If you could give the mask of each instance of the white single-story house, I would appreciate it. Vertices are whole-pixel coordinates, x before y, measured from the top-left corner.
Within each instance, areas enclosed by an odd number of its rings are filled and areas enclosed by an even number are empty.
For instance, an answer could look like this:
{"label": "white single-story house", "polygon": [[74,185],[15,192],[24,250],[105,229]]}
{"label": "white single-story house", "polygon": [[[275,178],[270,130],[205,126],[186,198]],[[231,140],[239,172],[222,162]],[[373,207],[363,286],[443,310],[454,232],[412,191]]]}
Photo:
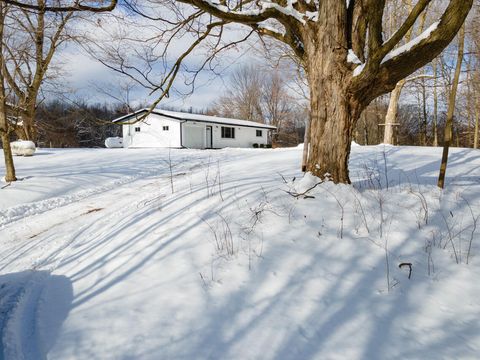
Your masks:
{"label": "white single-story house", "polygon": [[157,109],[148,114],[148,109],[142,109],[133,113],[114,119],[113,123],[122,124],[123,138],[123,148],[158,147],[191,148],[199,149],[233,147],[252,147],[255,143],[260,146],[269,144],[269,132],[274,131],[276,127],[251,121],[218,117]]}

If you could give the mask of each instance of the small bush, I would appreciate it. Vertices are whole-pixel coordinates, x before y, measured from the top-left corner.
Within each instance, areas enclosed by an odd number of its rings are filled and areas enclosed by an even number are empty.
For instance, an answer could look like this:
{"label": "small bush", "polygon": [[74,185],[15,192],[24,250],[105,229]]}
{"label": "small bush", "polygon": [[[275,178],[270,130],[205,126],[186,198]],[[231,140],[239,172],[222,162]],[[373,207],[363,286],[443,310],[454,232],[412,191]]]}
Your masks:
{"label": "small bush", "polygon": [[267,144],[265,147],[270,149],[271,147],[272,149],[272,144]]}
{"label": "small bush", "polygon": [[253,143],[253,148],[258,148],[259,146],[259,144],[257,143]]}
{"label": "small bush", "polygon": [[260,144],[260,148],[265,148],[265,145],[264,144]]}

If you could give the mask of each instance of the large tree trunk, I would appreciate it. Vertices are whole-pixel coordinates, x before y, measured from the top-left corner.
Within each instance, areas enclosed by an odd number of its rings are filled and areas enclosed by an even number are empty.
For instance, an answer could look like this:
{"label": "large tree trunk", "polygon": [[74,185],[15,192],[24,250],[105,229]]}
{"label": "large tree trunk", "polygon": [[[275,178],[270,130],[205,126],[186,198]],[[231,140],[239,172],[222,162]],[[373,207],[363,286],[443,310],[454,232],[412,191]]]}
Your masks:
{"label": "large tree trunk", "polygon": [[308,171],[321,178],[330,178],[336,183],[350,183],[348,168],[348,162],[355,124],[361,112],[359,104],[352,101],[345,85],[347,81],[343,78],[341,71],[331,71],[328,76],[323,77],[321,67],[310,67],[309,74],[311,101],[310,149],[307,167]]}
{"label": "large tree trunk", "polygon": [[347,35],[344,30],[347,17],[344,4],[335,0],[329,0],[320,7],[319,18],[336,20],[326,21],[313,31],[307,31],[305,38],[307,38],[304,57],[310,93],[310,143],[307,167],[307,171],[321,178],[327,178],[336,183],[350,183],[348,168],[348,163],[355,125],[361,113],[359,102],[354,101],[350,86],[352,74],[347,63],[347,54],[348,50],[338,44],[347,44]]}

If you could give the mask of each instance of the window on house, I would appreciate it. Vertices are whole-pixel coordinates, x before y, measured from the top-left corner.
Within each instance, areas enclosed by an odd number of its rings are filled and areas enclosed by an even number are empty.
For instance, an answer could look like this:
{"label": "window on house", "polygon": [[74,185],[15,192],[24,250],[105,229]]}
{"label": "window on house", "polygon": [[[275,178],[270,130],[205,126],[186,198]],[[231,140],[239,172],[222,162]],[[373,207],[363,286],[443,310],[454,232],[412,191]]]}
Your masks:
{"label": "window on house", "polygon": [[221,137],[224,138],[230,138],[234,139],[235,137],[235,128],[231,127],[223,127],[222,125],[221,130]]}
{"label": "window on house", "polygon": [[262,137],[263,136],[262,131],[263,130],[256,130],[256,136],[258,137]]}
{"label": "window on house", "polygon": [[135,132],[140,132],[140,127],[135,127]]}
{"label": "window on house", "polygon": [[169,131],[169,126],[163,126],[163,131]]}

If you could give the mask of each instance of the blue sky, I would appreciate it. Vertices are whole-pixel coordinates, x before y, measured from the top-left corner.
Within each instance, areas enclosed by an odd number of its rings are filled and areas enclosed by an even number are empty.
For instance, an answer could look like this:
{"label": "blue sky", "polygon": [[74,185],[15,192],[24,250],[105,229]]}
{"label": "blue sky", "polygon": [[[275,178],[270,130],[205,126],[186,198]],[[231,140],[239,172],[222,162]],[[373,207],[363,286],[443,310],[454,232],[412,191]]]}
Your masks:
{"label": "blue sky", "polygon": [[[217,74],[210,71],[203,71],[198,77],[195,83],[195,91],[190,95],[186,96],[182,94],[189,93],[191,88],[184,84],[184,74],[179,74],[175,82],[169,98],[163,100],[160,105],[187,109],[191,107],[198,109],[204,109],[213,101],[225,91],[225,84],[229,81],[229,76],[236,67],[252,63],[258,63],[262,61],[257,51],[251,51],[256,39],[234,50],[228,50],[218,56],[219,66],[216,71],[221,73]],[[65,80],[62,85],[67,89],[71,90],[70,96],[78,97],[85,101],[92,103],[113,102],[113,98],[96,90],[106,84],[120,84],[128,80],[103,65],[78,46],[71,44],[58,55],[66,72]],[[102,19],[101,25],[97,25],[97,21],[77,23],[78,29],[92,37],[98,37],[100,44],[103,40],[108,46],[111,42],[110,36],[120,30],[138,37],[151,37],[154,32],[151,28],[141,28],[142,18],[138,18],[133,22],[125,24],[114,19],[107,18],[108,22]],[[167,58],[169,62],[173,63],[178,55],[194,40],[189,36],[182,36],[174,42]],[[149,95],[149,90],[137,86],[131,93],[130,99],[133,104],[153,102],[159,94]],[[200,50],[191,54],[184,62],[189,69],[197,68],[205,59],[204,51]],[[225,36],[229,39],[237,38],[246,33],[237,28],[230,31]],[[157,81],[161,76],[154,77]],[[161,47],[156,51],[162,51]]]}

